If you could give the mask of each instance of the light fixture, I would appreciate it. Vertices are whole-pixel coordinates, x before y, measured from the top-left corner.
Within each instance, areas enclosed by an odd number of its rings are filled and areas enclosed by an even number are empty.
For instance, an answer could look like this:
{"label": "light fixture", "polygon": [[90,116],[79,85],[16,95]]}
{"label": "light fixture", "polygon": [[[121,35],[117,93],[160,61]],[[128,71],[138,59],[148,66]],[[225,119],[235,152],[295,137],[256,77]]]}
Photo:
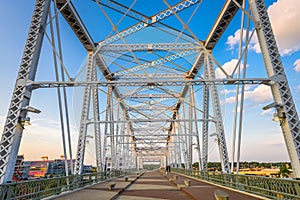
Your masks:
{"label": "light fixture", "polygon": [[209,135],[211,137],[216,136],[217,137],[218,136],[217,133],[213,133]]}
{"label": "light fixture", "polygon": [[26,111],[38,114],[42,112],[40,110],[28,105],[26,106],[24,106],[26,107],[21,110],[26,110]]}
{"label": "light fixture", "polygon": [[277,113],[276,111],[274,114],[274,116],[272,120],[275,121],[280,122],[281,119],[280,118]]}
{"label": "light fixture", "polygon": [[279,103],[275,102],[272,103],[267,105],[262,108],[263,110],[267,110],[271,108],[277,108],[275,109],[280,108],[283,106]]}
{"label": "light fixture", "polygon": [[285,112],[278,113],[280,112],[275,111],[274,116],[272,120],[278,122],[280,122],[280,126],[285,122],[285,118],[286,118]]}
{"label": "light fixture", "polygon": [[28,117],[24,118],[26,119],[21,120],[21,124],[24,128],[24,126],[28,126],[31,125],[30,120],[30,118]]}
{"label": "light fixture", "polygon": [[263,106],[263,110],[267,110],[271,108],[275,108],[275,112],[272,120],[278,122],[280,122],[280,126],[282,126],[282,125],[285,121],[286,116],[284,111],[283,110],[283,105],[277,102],[274,102],[270,104],[264,107]]}

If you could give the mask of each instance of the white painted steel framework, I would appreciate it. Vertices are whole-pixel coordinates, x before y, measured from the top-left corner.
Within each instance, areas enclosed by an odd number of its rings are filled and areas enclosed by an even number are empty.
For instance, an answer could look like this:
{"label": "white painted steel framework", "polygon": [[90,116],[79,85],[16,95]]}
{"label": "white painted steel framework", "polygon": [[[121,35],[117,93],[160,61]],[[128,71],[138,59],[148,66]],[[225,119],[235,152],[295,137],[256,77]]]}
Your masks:
{"label": "white painted steel framework", "polygon": [[13,173],[16,161],[24,127],[21,122],[25,120],[28,110],[25,108],[29,105],[32,93],[32,87],[26,85],[26,81],[34,81],[41,49],[48,12],[50,4],[50,0],[38,0],[36,3],[25,47],[21,63],[11,101],[1,140],[0,155],[0,172],[1,182],[6,182],[11,180]]}
{"label": "white painted steel framework", "polygon": [[[209,159],[209,135],[215,135],[223,172],[230,173],[230,167],[223,116],[219,91],[219,86],[246,85],[267,85],[271,88],[276,110],[280,117],[280,124],[296,178],[300,178],[300,133],[299,120],[285,74],[264,3],[260,0],[223,0],[223,7],[219,1],[215,11],[215,23],[200,29],[206,29],[204,37],[201,30],[191,28],[190,21],[208,17],[202,16],[200,10],[203,0],[189,0],[177,1],[173,6],[165,0],[161,1],[160,12],[148,14],[143,5],[135,6],[138,1],[129,2],[93,0],[92,5],[113,29],[109,35],[97,32],[81,19],[79,9],[70,0],[55,0],[53,4],[48,0],[37,0],[21,64],[1,140],[0,158],[0,177],[2,183],[11,180],[24,128],[23,124],[30,109],[30,99],[33,91],[39,89],[55,88],[84,87],[74,173],[83,174],[86,155],[87,138],[93,138],[95,149],[94,158],[98,171],[120,169],[141,168],[145,163],[157,162],[162,166],[180,167],[183,163],[186,169],[191,169],[194,162],[199,162],[199,169],[207,171]],[[220,66],[218,59],[214,52],[223,34],[234,18],[240,16],[247,18],[256,30],[268,77],[252,77],[235,75],[239,64],[247,61],[248,46],[252,35],[246,41],[240,40],[241,49],[234,72],[230,72]],[[72,77],[58,50],[56,50],[53,32],[48,37],[47,27],[50,23],[52,32],[52,21],[58,17],[47,17],[50,10],[63,17],[87,52],[88,60],[83,69],[85,76],[84,80],[78,79],[79,73]],[[60,62],[62,72],[61,77],[67,76],[68,80],[63,79],[35,81],[35,78],[44,34],[51,45],[54,57]],[[217,70],[223,74],[221,78],[216,75]],[[102,37],[100,41],[96,42],[98,35]],[[59,38],[59,28],[56,24],[57,33]],[[60,109],[61,113],[69,111]],[[250,24],[246,29],[250,31]]]}

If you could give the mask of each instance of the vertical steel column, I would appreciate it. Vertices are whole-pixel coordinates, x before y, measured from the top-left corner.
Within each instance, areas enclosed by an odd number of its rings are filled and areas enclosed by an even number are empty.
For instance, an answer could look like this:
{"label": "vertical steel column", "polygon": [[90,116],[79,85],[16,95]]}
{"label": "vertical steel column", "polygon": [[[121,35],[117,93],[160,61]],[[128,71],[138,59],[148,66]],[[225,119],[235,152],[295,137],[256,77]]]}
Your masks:
{"label": "vertical steel column", "polygon": [[203,166],[201,157],[200,144],[200,140],[198,128],[198,123],[197,118],[198,120],[197,113],[195,97],[195,93],[194,88],[195,87],[191,86],[191,90],[192,94],[191,94],[193,110],[195,122],[195,131],[196,139],[197,151],[199,162],[199,170],[202,170],[202,166]]}
{"label": "vertical steel column", "polygon": [[178,167],[178,162],[180,161],[178,161],[180,156],[179,155],[180,151],[179,150],[180,143],[179,142],[179,136],[177,136],[178,132],[176,130],[176,126],[174,121],[172,124],[172,132],[175,137],[174,138],[174,143],[175,141],[174,148],[174,152],[175,166]]}
{"label": "vertical steel column", "polygon": [[[239,85],[236,85],[236,94],[235,99],[234,118],[233,130],[232,143],[232,155],[231,168],[231,172],[234,173],[235,152],[236,139],[238,116],[239,98]],[[243,43],[243,31],[240,31],[240,37],[239,48],[238,59],[242,59]],[[240,30],[244,30],[244,24],[245,14],[244,9],[245,11],[245,2],[247,1],[243,1],[242,8],[241,26]],[[239,63],[237,70],[237,78],[240,78],[240,65]],[[249,30],[248,28],[247,31]],[[240,123],[242,123],[241,121]],[[237,169],[238,171],[238,168]]]}
{"label": "vertical steel column", "polygon": [[120,113],[120,106],[117,104],[116,122],[116,126],[115,135],[114,134],[115,138],[114,140],[115,148],[115,167],[118,171],[119,166],[120,152],[119,153],[118,142],[119,137],[120,139],[119,134],[119,124],[120,126],[119,122],[120,116],[119,117]]}
{"label": "vertical steel column", "polygon": [[[130,144],[128,143],[132,142],[132,138],[133,132],[132,134],[131,124],[129,123],[127,123],[126,129],[126,133],[124,133],[130,135],[130,137],[126,137],[126,145],[128,150],[128,154],[129,153],[127,157],[128,163],[128,168],[133,168],[134,162],[133,164],[134,158],[134,154],[135,150],[133,146],[134,146],[134,144]],[[125,112],[124,114],[124,119],[127,119]],[[132,149],[134,150],[131,150]]]}
{"label": "vertical steel column", "polygon": [[[120,134],[121,136],[118,142],[119,143],[121,143],[120,154],[121,154],[122,162],[122,168],[123,170],[126,169],[125,163],[127,163],[126,158],[128,154],[129,153],[127,149],[128,149],[126,145],[127,145],[129,144],[125,144],[125,139],[129,137],[126,136],[125,138],[126,133],[125,132],[125,123],[122,123],[121,125],[121,129]],[[125,120],[125,116],[123,112],[122,115],[122,120]]]}
{"label": "vertical steel column", "polygon": [[176,112],[176,118],[178,119],[177,126],[177,132],[179,136],[176,137],[178,137],[179,153],[178,151],[179,159],[179,166],[181,169],[181,165],[183,161],[182,160],[182,152],[183,152],[181,147],[182,143],[182,138],[181,140],[182,136],[182,133],[180,124],[178,110]]}
{"label": "vertical steel column", "polygon": [[[67,92],[65,87],[63,87],[63,95],[65,111],[66,122],[68,141],[69,152],[70,158],[70,168],[71,174],[74,174],[73,169],[74,171],[73,162],[72,148],[71,139],[70,127],[69,118],[68,103],[67,96]],[[63,58],[62,51],[60,33],[59,22],[58,18],[59,19],[58,15],[55,15],[55,22],[57,38],[58,42],[58,46],[60,61],[61,61],[60,66],[61,72],[61,76],[63,83],[65,80],[65,73],[63,67]],[[58,12],[57,4],[56,0],[54,0],[54,8],[55,12]]]}
{"label": "vertical steel column", "polygon": [[[95,140],[96,158],[97,171],[100,172],[102,171],[102,164],[103,160],[102,155],[102,143],[101,136],[100,123],[95,123],[94,124]],[[93,86],[92,92],[93,100],[92,98],[93,108],[93,112],[94,120],[97,122],[101,121],[100,120],[99,109],[99,101],[98,88],[97,86]],[[96,65],[93,65],[92,70],[93,71],[92,76],[92,81],[97,81],[97,70]]]}
{"label": "vertical steel column", "polygon": [[193,137],[192,139],[193,131],[193,123],[192,119],[193,117],[192,100],[192,85],[189,85],[188,106],[189,123],[188,140],[188,169],[192,169],[192,165],[193,149]]}
{"label": "vertical steel column", "polygon": [[167,145],[165,154],[166,156],[166,165],[167,167],[170,163],[169,152],[169,146]]}
{"label": "vertical steel column", "polygon": [[[83,169],[84,155],[86,142],[86,138],[88,125],[87,123],[89,118],[89,114],[91,97],[91,85],[87,85],[84,90],[83,102],[82,107],[81,117],[80,124],[79,135],[77,147],[77,151],[74,169],[74,173],[77,174],[81,174]],[[88,52],[88,63],[86,71],[86,81],[88,82],[92,80],[93,67],[94,63],[92,57],[92,52]]]}
{"label": "vertical steel column", "polygon": [[[208,85],[204,85],[203,88],[203,103],[202,107],[203,111],[202,117],[204,120],[202,123],[202,170],[207,171],[208,155],[208,132],[209,126],[208,122],[209,114],[209,87]],[[204,66],[204,79],[208,79],[208,71],[206,66]]]}
{"label": "vertical steel column", "polygon": [[34,81],[37,69],[38,62],[42,45],[47,18],[51,0],[37,0],[35,6],[31,23],[19,71],[12,97],[1,140],[0,155],[0,182],[5,183],[11,180],[14,170],[24,127],[22,126],[21,121],[25,120],[27,113],[26,106],[28,106],[30,102],[32,90],[31,86],[26,86],[26,83],[30,81]]}
{"label": "vertical steel column", "polygon": [[106,121],[104,125],[104,139],[103,154],[103,158],[105,162],[104,165],[104,169],[106,172],[108,165],[108,157],[107,152],[108,149],[107,140],[110,138],[107,136],[111,134],[109,133],[108,132],[109,123],[108,125],[109,115],[110,100],[110,96],[112,93],[110,84],[107,89],[106,104],[105,121]]}
{"label": "vertical steel column", "polygon": [[[216,85],[210,85],[210,89],[212,102],[213,105],[214,117],[216,121],[215,126],[216,124],[216,128],[218,140],[219,151],[221,159],[222,171],[226,173],[230,173],[230,166],[228,157],[228,153],[227,149],[226,144],[224,129],[223,125],[222,116],[219,99],[218,92]],[[210,79],[216,79],[215,75],[214,66],[211,55],[207,54],[205,60],[206,58],[206,64],[208,71],[208,75]]]}
{"label": "vertical steel column", "polygon": [[183,119],[184,129],[184,153],[185,165],[185,169],[189,169],[188,166],[188,143],[187,145],[188,140],[187,135],[185,115],[185,106],[184,106],[185,104],[183,100],[182,107],[182,113],[183,117],[184,121]]}
{"label": "vertical steel column", "polygon": [[281,116],[281,120],[280,124],[290,158],[294,173],[294,178],[300,178],[300,130],[299,119],[288,83],[284,70],[276,42],[274,36],[270,22],[265,5],[263,0],[249,0],[250,6],[255,20],[256,30],[264,61],[266,69],[268,76],[275,81],[275,84],[271,85],[272,94],[275,102],[281,105],[281,106],[277,108],[277,113]]}
{"label": "vertical steel column", "polygon": [[109,95],[108,93],[109,101],[109,108],[108,113],[109,111],[110,133],[111,138],[110,136],[111,156],[111,164],[112,170],[115,166],[116,157],[115,144],[115,132],[114,121],[113,104],[113,95],[112,97],[113,87],[111,86],[109,86]]}
{"label": "vertical steel column", "polygon": [[[68,166],[66,145],[65,134],[64,121],[62,105],[61,90],[62,89],[58,88],[57,89],[58,104],[59,110],[60,122],[61,128],[62,140],[65,166],[65,175],[68,176],[69,174],[68,170],[69,168]],[[53,26],[52,20],[50,20],[50,30],[52,47],[54,67],[55,71],[55,78],[58,83],[60,80],[58,70],[57,60],[55,52],[56,47],[55,43],[55,39],[54,35]],[[49,19],[52,19],[51,10],[50,8],[49,13]]]}

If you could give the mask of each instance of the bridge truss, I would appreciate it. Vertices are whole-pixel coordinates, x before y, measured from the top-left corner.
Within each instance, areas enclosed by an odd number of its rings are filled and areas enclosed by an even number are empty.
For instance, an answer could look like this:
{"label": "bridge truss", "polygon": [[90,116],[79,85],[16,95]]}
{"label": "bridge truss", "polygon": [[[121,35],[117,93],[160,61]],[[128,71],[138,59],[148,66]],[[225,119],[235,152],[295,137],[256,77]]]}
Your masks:
{"label": "bridge truss", "polygon": [[[207,0],[161,0],[158,5],[135,0],[125,3],[121,1],[96,0],[85,3],[73,0],[37,0],[35,6],[22,60],[1,140],[0,158],[0,172],[1,182],[8,182],[12,176],[28,112],[39,112],[30,105],[31,97],[35,90],[56,88],[63,136],[64,156],[72,159],[70,137],[66,141],[64,135],[70,135],[68,112],[68,96],[66,92],[68,88],[80,87],[84,88],[75,163],[71,163],[71,173],[82,174],[87,140],[91,134],[95,144],[95,157],[98,170],[138,168],[145,162],[160,162],[162,166],[171,165],[178,168],[183,162],[186,169],[191,169],[194,161],[199,161],[201,170],[207,170],[209,151],[208,135],[215,135],[223,172],[230,173],[233,169],[233,164],[231,170],[222,111],[222,102],[219,86],[235,86],[237,92],[235,106],[233,142],[238,135],[237,161],[240,157],[240,141],[242,129],[243,105],[246,85],[265,85],[271,88],[274,102],[265,108],[274,108],[279,117],[280,125],[291,161],[295,177],[300,178],[300,134],[298,117],[263,0],[228,0],[218,1],[214,7],[207,7]],[[85,79],[79,80],[78,75],[70,76],[70,70],[64,62],[59,25],[58,21],[62,16],[87,52],[87,61],[83,68]],[[240,43],[234,70],[229,71],[219,64],[218,44],[222,42],[222,35],[235,22],[240,22]],[[35,81],[43,40],[51,45],[53,54],[53,63],[56,80]],[[249,60],[248,56],[250,42],[256,33],[258,39],[266,76],[257,77],[249,75],[246,70]],[[111,33],[105,30],[95,33],[93,26],[100,26],[104,19],[110,25]],[[97,10],[97,15],[91,15],[90,20],[98,16],[96,25],[91,26],[87,16],[93,10]],[[211,23],[203,23],[207,19],[216,19]],[[66,155],[68,146],[70,155]],[[231,160],[235,160],[234,152]],[[213,10],[212,14],[206,10]]]}

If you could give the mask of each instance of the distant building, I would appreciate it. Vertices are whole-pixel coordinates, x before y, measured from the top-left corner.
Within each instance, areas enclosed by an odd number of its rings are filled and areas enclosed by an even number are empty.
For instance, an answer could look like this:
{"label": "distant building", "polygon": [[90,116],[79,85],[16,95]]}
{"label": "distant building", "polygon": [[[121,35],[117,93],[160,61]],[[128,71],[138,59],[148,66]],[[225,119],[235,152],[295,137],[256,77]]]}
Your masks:
{"label": "distant building", "polygon": [[31,163],[30,161],[24,162],[24,155],[18,155],[17,158],[16,164],[15,166],[13,175],[12,180],[14,181],[18,181],[27,180],[30,168]]}
{"label": "distant building", "polygon": [[[21,181],[30,179],[34,179],[42,177],[59,176],[65,175],[65,161],[61,159],[50,160],[49,161],[47,156],[42,157],[42,160],[38,161],[24,161],[24,155],[19,155],[16,163],[12,180],[15,181]],[[70,160],[68,160],[68,167],[69,173],[71,172],[70,167]],[[75,160],[72,161],[75,162]]]}

